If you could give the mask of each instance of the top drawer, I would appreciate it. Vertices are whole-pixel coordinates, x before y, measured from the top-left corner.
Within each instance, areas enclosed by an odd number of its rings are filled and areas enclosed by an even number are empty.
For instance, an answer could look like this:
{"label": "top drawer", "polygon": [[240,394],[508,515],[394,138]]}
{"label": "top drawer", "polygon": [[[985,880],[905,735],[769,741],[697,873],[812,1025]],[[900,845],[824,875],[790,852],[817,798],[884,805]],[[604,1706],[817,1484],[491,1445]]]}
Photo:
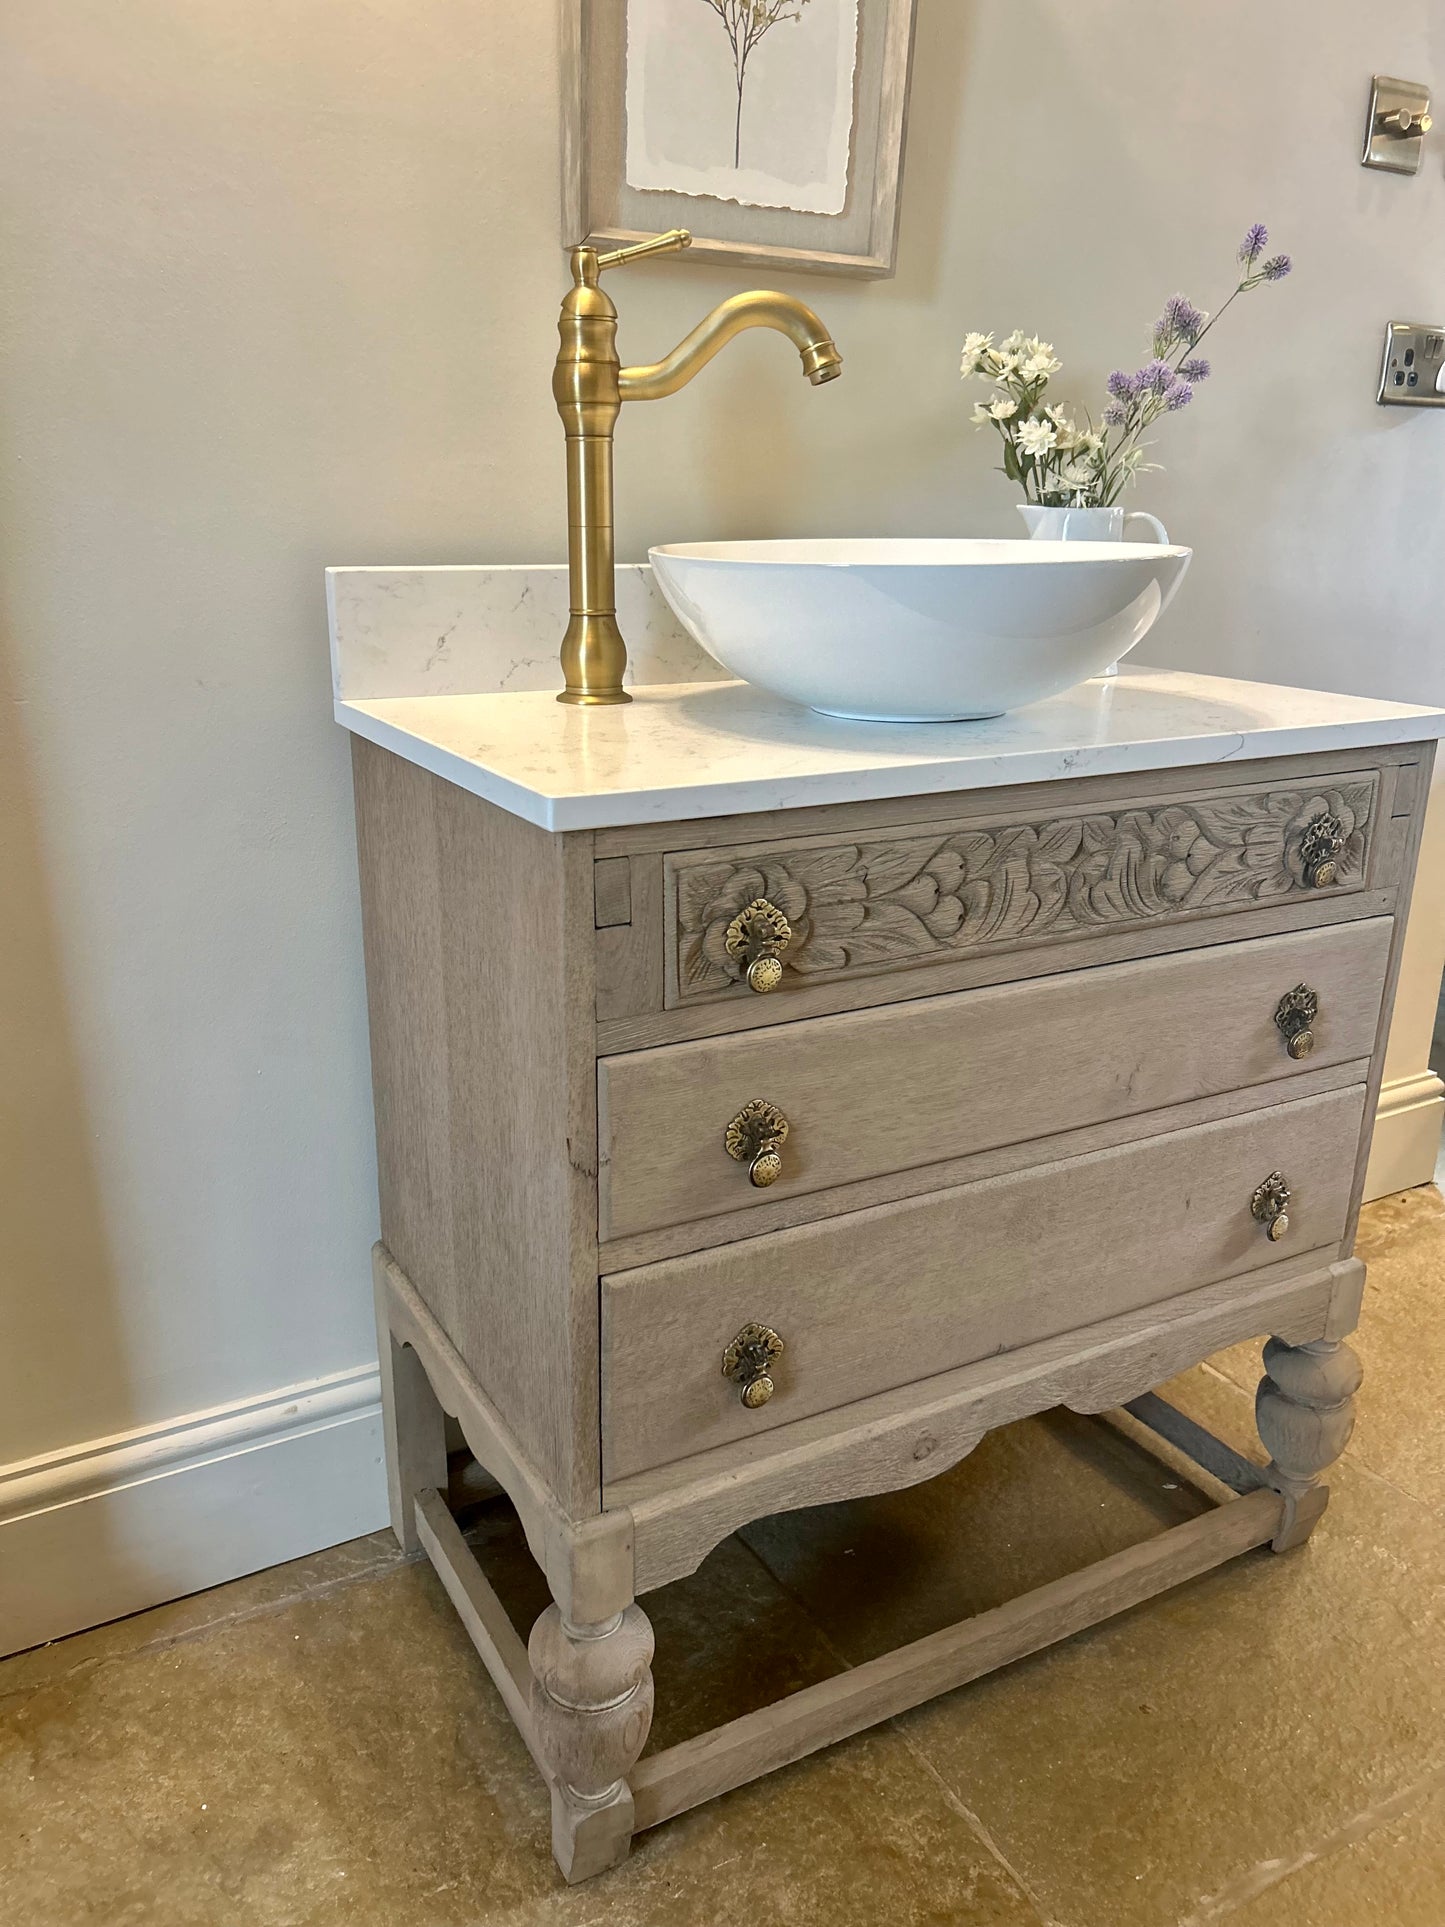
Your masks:
{"label": "top drawer", "polygon": [[819,836],[673,853],[664,858],[667,1007],[749,995],[748,969],[764,957],[750,987],[780,989],[1110,933],[1118,933],[1362,891],[1368,884],[1379,816],[1379,771],[1329,775],[1316,787],[1294,783],[1242,788],[1104,812],[984,819],[854,838]]}

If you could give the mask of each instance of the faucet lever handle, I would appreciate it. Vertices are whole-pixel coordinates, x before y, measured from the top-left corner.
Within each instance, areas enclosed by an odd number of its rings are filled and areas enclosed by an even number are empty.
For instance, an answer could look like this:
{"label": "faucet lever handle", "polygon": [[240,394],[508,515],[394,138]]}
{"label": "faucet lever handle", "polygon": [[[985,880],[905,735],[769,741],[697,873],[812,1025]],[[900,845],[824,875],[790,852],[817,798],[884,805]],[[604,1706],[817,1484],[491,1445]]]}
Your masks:
{"label": "faucet lever handle", "polygon": [[600,272],[651,254],[681,250],[691,246],[692,237],[689,230],[678,228],[666,232],[638,244],[598,255],[597,266]]}

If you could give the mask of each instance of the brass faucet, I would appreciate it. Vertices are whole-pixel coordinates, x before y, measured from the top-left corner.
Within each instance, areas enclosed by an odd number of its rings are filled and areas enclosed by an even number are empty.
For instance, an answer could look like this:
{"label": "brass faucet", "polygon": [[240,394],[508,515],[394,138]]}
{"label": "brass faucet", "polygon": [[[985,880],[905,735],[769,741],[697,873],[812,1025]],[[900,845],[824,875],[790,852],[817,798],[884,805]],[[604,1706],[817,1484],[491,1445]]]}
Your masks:
{"label": "brass faucet", "polygon": [[842,358],[817,315],[801,301],[780,292],[757,291],[735,295],[715,308],[660,363],[622,368],[615,347],[617,309],[598,281],[605,270],[646,255],[688,247],[692,236],[679,228],[638,245],[603,254],[584,244],[571,250],[572,287],[563,299],[559,321],[560,346],[553,376],[553,394],[566,431],[570,618],[560,653],[566,685],[557,700],[571,704],[618,704],[631,700],[622,686],[627,650],[616,620],[614,567],[613,434],[623,401],[660,399],[681,389],[733,336],[752,326],[769,326],[787,335],[800,350],[804,372],[815,386],[840,374]]}

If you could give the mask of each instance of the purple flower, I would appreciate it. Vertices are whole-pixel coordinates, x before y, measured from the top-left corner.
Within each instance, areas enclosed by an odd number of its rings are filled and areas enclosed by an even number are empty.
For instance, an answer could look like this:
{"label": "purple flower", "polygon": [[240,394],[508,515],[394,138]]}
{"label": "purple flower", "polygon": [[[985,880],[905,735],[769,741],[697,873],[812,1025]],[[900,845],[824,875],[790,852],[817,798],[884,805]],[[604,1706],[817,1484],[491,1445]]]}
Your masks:
{"label": "purple flower", "polygon": [[1264,279],[1272,282],[1282,280],[1292,271],[1292,262],[1290,256],[1281,254],[1264,263],[1259,272]]}
{"label": "purple flower", "polygon": [[1202,330],[1206,317],[1182,293],[1169,297],[1155,331],[1155,343],[1166,345],[1176,339],[1192,344]]}
{"label": "purple flower", "polygon": [[1251,268],[1268,243],[1268,230],[1262,223],[1255,223],[1248,230],[1239,250],[1238,260]]}
{"label": "purple flower", "polygon": [[1192,384],[1196,384],[1209,378],[1211,371],[1211,365],[1208,359],[1201,357],[1190,357],[1181,362],[1179,369],[1179,375]]}
{"label": "purple flower", "polygon": [[1165,393],[1164,402],[1166,409],[1172,412],[1176,412],[1189,404],[1193,397],[1193,390],[1188,380],[1176,380]]}
{"label": "purple flower", "polygon": [[1157,396],[1165,395],[1175,380],[1175,372],[1168,362],[1160,358],[1156,358],[1139,371],[1135,379],[1139,392],[1147,392]]}
{"label": "purple flower", "polygon": [[1121,370],[1115,370],[1108,378],[1106,385],[1108,393],[1118,401],[1125,402],[1135,399],[1140,391],[1137,378]]}
{"label": "purple flower", "polygon": [[1102,420],[1105,426],[1113,428],[1125,427],[1129,419],[1129,410],[1122,402],[1112,401],[1102,411]]}

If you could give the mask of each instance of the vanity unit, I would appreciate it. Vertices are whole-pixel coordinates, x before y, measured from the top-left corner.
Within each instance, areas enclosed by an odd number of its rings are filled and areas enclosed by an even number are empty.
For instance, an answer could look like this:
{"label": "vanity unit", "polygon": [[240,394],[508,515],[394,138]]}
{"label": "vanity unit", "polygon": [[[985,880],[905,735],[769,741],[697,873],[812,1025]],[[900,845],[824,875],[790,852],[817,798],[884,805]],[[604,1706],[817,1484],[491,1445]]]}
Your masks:
{"label": "vanity unit", "polygon": [[[567,590],[551,571],[333,571],[338,716],[353,732],[384,1240],[375,1250],[393,1523],[404,1544],[426,1548],[552,1790],[556,1858],[574,1881],[620,1860],[633,1833],[1254,1548],[1300,1545],[1324,1510],[1323,1472],[1346,1444],[1360,1369],[1348,1346],[1364,1279],[1352,1240],[1438,716],[1393,705],[1129,668],[996,722],[914,728],[834,723],[707,672],[636,571],[624,581],[637,681],[628,707],[558,709],[552,663]],[[1219,1505],[1127,1552],[661,1753],[646,1753],[652,1696],[646,1593],[694,1569],[722,1537],[756,1516],[916,1484],[955,1464],[992,1428],[1057,1405],[1092,1414],[1125,1405]],[[514,1504],[554,1599],[523,1646],[447,1511],[446,1414]],[[1257,1418],[1272,1463],[1262,1472],[1159,1401],[1152,1388],[1223,1346],[1266,1338]]]}

